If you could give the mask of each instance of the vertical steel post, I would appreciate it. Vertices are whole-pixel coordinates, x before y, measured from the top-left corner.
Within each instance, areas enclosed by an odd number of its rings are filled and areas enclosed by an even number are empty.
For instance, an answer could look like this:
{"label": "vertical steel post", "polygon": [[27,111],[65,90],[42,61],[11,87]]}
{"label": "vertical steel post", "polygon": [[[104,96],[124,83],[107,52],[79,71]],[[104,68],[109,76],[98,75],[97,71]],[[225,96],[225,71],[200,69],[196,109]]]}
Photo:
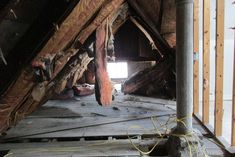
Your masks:
{"label": "vertical steel post", "polygon": [[186,134],[192,131],[192,119],[193,97],[193,0],[176,0],[176,68],[177,76],[176,80],[177,84],[177,120],[178,118],[177,127],[177,132],[180,134]]}

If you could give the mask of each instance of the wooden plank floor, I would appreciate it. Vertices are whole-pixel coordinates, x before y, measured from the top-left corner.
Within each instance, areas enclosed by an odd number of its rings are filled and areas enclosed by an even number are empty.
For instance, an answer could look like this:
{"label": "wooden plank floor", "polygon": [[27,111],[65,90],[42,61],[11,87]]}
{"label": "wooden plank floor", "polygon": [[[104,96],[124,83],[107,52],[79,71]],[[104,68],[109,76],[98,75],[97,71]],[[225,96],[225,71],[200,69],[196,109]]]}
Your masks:
{"label": "wooden plank floor", "polygon": [[[175,115],[175,102],[161,99],[149,98],[138,96],[123,95],[118,93],[112,106],[108,107],[100,107],[95,101],[94,96],[82,97],[71,100],[66,100],[62,101],[54,100],[48,102],[8,131],[6,135],[1,137],[0,150],[10,150],[10,156],[29,156],[33,154],[33,156],[47,156],[52,156],[53,153],[59,156],[127,156],[137,156],[141,154],[130,144],[127,134],[133,137],[142,137],[140,138],[134,139],[137,143],[142,142],[149,148],[157,136],[154,124],[159,128],[158,132],[165,133],[169,133],[171,129],[175,127],[176,123],[174,122],[167,125],[168,130],[166,132],[166,128],[160,125],[169,122],[169,116],[173,122]],[[206,135],[207,133],[195,120],[192,125]],[[212,148],[210,142],[208,150],[220,150],[215,152],[217,153],[224,154],[214,143]],[[78,151],[77,147],[81,147],[83,143],[83,147],[90,146],[89,148],[83,149]],[[95,143],[102,143],[106,146],[100,146]],[[69,149],[60,149],[62,146]],[[51,150],[47,149],[47,147],[53,148]],[[46,151],[37,151],[37,149],[42,150]],[[112,152],[108,150],[112,148]],[[76,148],[69,148],[73,146]]]}

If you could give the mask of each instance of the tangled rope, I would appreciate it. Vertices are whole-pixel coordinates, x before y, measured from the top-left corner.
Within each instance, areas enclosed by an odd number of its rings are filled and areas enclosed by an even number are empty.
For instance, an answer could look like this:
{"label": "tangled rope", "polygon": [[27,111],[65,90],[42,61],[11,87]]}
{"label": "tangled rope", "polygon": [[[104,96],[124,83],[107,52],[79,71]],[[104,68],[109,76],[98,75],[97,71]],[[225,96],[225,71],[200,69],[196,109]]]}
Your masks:
{"label": "tangled rope", "polygon": [[[151,121],[153,125],[156,135],[158,135],[159,138],[160,136],[160,140],[157,140],[153,147],[148,151],[147,152],[143,151],[135,145],[129,135],[128,131],[130,127],[127,130],[127,135],[130,142],[134,148],[142,154],[144,155],[148,155],[153,152],[154,149],[158,146],[160,142],[166,135],[171,136],[179,137],[184,138],[187,144],[187,146],[189,150],[189,157],[193,157],[193,153],[192,146],[190,145],[193,145],[194,152],[196,152],[196,156],[198,157],[198,150],[197,146],[195,144],[190,144],[189,138],[194,137],[194,139],[197,139],[197,143],[200,143],[200,139],[196,136],[194,131],[191,132],[187,134],[179,134],[171,133],[167,134],[168,130],[169,132],[170,130],[168,126],[173,123],[177,122],[182,123],[187,129],[187,127],[184,121],[182,121],[188,117],[180,118],[182,119],[178,119],[175,117],[172,118],[171,115],[166,122],[165,124],[161,124],[156,117],[156,120],[160,127],[157,127],[154,117],[151,117]],[[203,153],[204,157],[208,157],[207,156],[203,148],[201,147],[199,150]],[[166,131],[163,133],[161,133],[162,128],[164,130]],[[136,125],[135,127],[137,127]],[[139,125],[138,127],[140,127]]]}

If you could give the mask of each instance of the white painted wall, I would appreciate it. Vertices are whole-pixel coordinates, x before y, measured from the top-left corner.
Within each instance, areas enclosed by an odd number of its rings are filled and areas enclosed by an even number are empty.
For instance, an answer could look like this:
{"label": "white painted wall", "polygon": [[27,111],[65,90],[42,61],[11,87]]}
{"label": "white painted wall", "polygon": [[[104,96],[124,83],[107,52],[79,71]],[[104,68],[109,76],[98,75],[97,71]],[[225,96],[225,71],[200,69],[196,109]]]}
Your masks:
{"label": "white painted wall", "polygon": [[[225,25],[224,29],[225,33],[224,54],[224,99],[227,100],[231,100],[232,98],[232,88],[233,74],[234,42],[234,30],[231,29],[231,27],[235,27],[235,5],[231,5],[234,0],[225,0]],[[215,24],[216,26],[215,20],[216,14],[215,10],[216,6],[216,0],[211,0],[211,30],[211,42],[210,55],[211,53],[210,64],[210,99],[212,100],[214,99],[215,85],[215,32]],[[202,59],[202,9],[201,7],[200,9],[200,23],[199,21],[200,27],[200,48],[199,52],[200,64],[199,62],[200,70],[199,72],[200,76],[200,100],[202,100],[202,64],[203,66]],[[202,7],[202,0],[200,0],[200,6]]]}

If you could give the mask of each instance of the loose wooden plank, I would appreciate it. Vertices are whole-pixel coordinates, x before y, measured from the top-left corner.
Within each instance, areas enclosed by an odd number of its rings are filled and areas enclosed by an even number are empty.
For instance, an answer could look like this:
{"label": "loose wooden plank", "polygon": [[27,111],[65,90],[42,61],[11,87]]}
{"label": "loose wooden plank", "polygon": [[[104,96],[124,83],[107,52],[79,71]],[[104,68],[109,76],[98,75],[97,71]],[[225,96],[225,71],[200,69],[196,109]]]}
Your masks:
{"label": "loose wooden plank", "polygon": [[95,72],[95,91],[96,99],[99,104],[103,106],[109,106],[112,102],[112,93],[113,87],[107,71],[107,46],[108,37],[109,31],[108,27],[110,20],[109,22],[107,18],[105,21],[103,21],[101,25],[97,28],[96,33],[96,43],[95,62],[96,69]]}
{"label": "loose wooden plank", "polygon": [[[131,145],[129,140],[114,140],[106,141],[98,140],[100,141],[95,141],[89,142],[85,141],[67,142],[45,143],[33,143],[21,145],[14,145],[10,144],[2,148],[11,148],[11,151],[8,153],[10,157],[14,156],[15,157],[30,157],[34,156],[39,157],[43,156],[44,157],[49,157],[53,156],[58,157],[85,157],[106,156],[138,156],[141,154]],[[133,143],[137,145],[140,143],[148,147],[150,145],[154,144],[155,140],[139,140],[135,139],[134,138]]]}
{"label": "loose wooden plank", "polygon": [[233,71],[233,90],[232,105],[232,134],[231,139],[232,137],[231,141],[231,145],[234,146],[235,146],[235,37],[234,40],[234,56]]}
{"label": "loose wooden plank", "polygon": [[[57,142],[45,143],[47,142],[37,143],[33,142],[35,143],[10,144],[0,145],[3,151],[4,150],[10,149],[9,156],[15,156],[19,157],[23,156],[26,157],[37,156],[37,157],[41,156],[45,157],[49,156],[64,157],[77,157],[86,156],[84,157],[93,156],[91,157],[100,156],[136,156],[140,156],[140,153],[133,147],[128,139],[124,140],[120,139],[118,140],[108,140],[104,141],[104,140],[91,141]],[[156,138],[152,139],[142,139],[144,140],[136,139],[132,139],[132,142],[139,147],[147,147],[147,148],[152,146],[157,142],[155,141],[159,141],[159,145],[163,146],[167,141],[166,139],[159,139]]]}
{"label": "loose wooden plank", "polygon": [[208,124],[209,122],[209,106],[210,88],[210,49],[210,1],[208,0],[204,0],[203,3],[203,107],[202,120],[204,124]]}
{"label": "loose wooden plank", "polygon": [[[194,99],[193,106],[193,110],[194,114],[198,114],[199,112],[199,60],[198,58],[196,59],[195,57],[194,62],[194,82],[193,86],[194,90],[193,101]],[[199,56],[199,0],[194,0],[194,55]]]}
{"label": "loose wooden plank", "polygon": [[223,76],[224,56],[224,10],[225,4],[224,0],[217,0],[216,3],[216,62],[215,66],[216,64],[215,89],[215,118],[214,122],[215,128],[215,135],[218,136],[222,136],[223,116]]}

